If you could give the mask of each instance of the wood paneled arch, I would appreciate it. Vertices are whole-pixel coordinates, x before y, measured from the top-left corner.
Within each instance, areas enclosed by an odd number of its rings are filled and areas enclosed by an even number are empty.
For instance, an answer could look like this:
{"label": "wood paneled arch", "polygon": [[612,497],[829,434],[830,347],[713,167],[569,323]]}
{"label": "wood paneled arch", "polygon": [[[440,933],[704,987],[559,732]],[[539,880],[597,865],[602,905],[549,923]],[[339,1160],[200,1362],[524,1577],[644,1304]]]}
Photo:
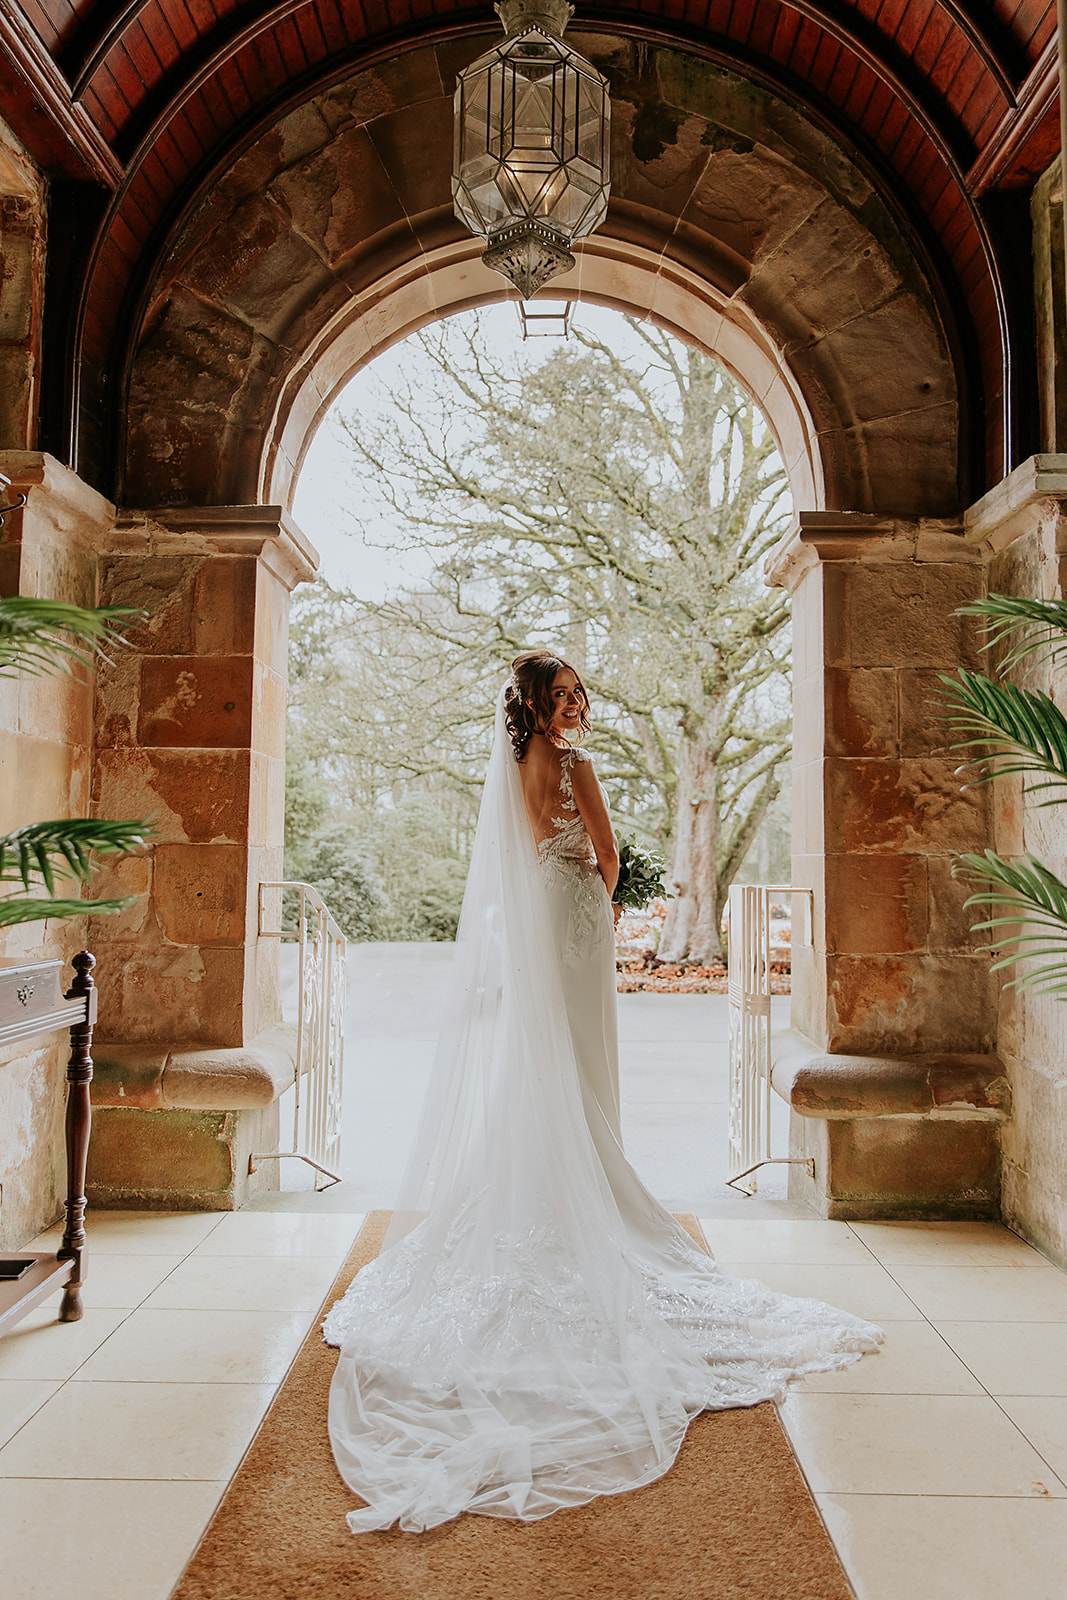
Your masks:
{"label": "wood paneled arch", "polygon": [[[489,5],[427,0],[15,0],[0,13],[0,112],[52,175],[75,184],[55,191],[57,254],[53,303],[63,302],[64,325],[50,340],[48,442],[93,481],[113,491],[120,452],[118,407],[132,330],[146,288],[184,213],[248,145],[296,104],[358,69],[404,58],[433,43],[447,77],[497,28]],[[1026,437],[1028,304],[1016,257],[1020,198],[1058,145],[1054,3],[1046,0],[662,0],[585,0],[571,31],[681,50],[699,71],[717,63],[746,76],[832,134],[894,203],[955,312],[961,371],[973,400],[976,432],[968,493],[993,481],[1034,442]],[[653,143],[662,95],[646,80],[633,91],[644,97]]]}

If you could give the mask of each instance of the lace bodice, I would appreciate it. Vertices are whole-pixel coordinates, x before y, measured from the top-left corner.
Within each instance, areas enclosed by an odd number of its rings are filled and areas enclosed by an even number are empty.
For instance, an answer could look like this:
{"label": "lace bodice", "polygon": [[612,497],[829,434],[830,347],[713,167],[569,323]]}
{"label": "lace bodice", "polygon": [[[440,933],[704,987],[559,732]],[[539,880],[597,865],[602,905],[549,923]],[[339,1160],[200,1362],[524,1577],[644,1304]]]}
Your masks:
{"label": "lace bodice", "polygon": [[569,749],[562,754],[559,787],[559,812],[550,819],[555,831],[538,842],[538,857],[547,889],[564,895],[569,903],[566,931],[561,948],[562,960],[569,965],[599,952],[613,937],[613,922],[608,895],[598,868],[595,852],[588,832],[575,803],[572,774],[576,762],[590,761],[589,755],[576,749]]}
{"label": "lace bodice", "polygon": [[542,863],[552,860],[563,860],[589,862],[595,865],[595,855],[588,832],[575,804],[573,789],[573,768],[577,762],[585,762],[591,759],[587,753],[576,749],[569,749],[562,754],[559,787],[559,812],[550,819],[555,832],[537,842],[538,855]]}

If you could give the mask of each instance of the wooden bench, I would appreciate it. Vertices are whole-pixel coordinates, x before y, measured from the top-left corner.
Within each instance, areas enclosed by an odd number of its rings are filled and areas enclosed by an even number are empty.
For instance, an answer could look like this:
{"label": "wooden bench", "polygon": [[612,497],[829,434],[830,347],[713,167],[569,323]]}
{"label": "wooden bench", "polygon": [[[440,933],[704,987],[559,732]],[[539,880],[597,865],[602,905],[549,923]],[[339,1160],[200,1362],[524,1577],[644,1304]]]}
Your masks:
{"label": "wooden bench", "polygon": [[58,1319],[67,1323],[82,1319],[81,1287],[86,1273],[85,1182],[91,1120],[90,1087],[94,1069],[90,1049],[96,1014],[96,992],[92,976],[96,958],[84,950],[74,957],[75,978],[68,992],[61,989],[61,961],[54,959],[34,961],[0,959],[0,1047],[65,1027],[70,1028],[71,1052],[67,1070],[68,1087],[65,1120],[67,1183],[64,1232],[58,1253],[51,1255],[14,1252],[0,1257],[4,1267],[0,1282],[0,1334],[60,1287],[64,1287]]}

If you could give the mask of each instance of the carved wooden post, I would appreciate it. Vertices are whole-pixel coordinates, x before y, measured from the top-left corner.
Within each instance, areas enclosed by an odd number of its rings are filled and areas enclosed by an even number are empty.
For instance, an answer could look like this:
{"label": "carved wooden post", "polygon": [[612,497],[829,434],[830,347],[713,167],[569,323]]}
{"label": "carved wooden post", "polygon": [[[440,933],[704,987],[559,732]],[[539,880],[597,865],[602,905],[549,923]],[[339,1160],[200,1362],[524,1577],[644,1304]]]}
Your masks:
{"label": "carved wooden post", "polygon": [[76,975],[66,998],[85,998],[85,1020],[70,1029],[71,1051],[67,1071],[68,1092],[65,1121],[67,1173],[66,1223],[58,1259],[73,1261],[71,1273],[65,1287],[59,1312],[59,1321],[70,1322],[82,1319],[83,1311],[80,1290],[84,1275],[83,1252],[87,1241],[84,1227],[86,1167],[91,1120],[90,1084],[94,1073],[90,1049],[96,1013],[96,995],[92,971],[96,963],[91,952],[82,951],[72,959]]}

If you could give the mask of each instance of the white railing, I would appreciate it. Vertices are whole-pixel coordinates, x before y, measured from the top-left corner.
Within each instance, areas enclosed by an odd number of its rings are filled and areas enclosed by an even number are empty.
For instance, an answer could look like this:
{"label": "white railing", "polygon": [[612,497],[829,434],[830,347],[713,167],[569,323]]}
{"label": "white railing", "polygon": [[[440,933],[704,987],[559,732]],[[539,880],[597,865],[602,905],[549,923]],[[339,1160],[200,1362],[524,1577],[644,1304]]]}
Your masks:
{"label": "white railing", "polygon": [[[766,1164],[807,1164],[802,1158],[774,1157],[771,1148],[771,983],[774,937],[772,906],[800,896],[807,912],[803,920],[810,925],[813,891],[781,885],[735,885],[730,888],[728,910],[729,1088],[729,1143],[732,1174],[727,1183],[749,1194],[757,1193],[756,1171]],[[790,938],[795,931],[795,919],[791,917]]]}
{"label": "white railing", "polygon": [[250,1158],[250,1172],[260,1160],[292,1158],[300,1159],[333,1182],[340,1181],[340,1162],[344,1032],[346,991],[346,938],[315,889],[300,882],[268,882],[259,885],[259,935],[299,945],[297,1042],[295,1066],[292,1148],[276,1152],[256,1153]]}

